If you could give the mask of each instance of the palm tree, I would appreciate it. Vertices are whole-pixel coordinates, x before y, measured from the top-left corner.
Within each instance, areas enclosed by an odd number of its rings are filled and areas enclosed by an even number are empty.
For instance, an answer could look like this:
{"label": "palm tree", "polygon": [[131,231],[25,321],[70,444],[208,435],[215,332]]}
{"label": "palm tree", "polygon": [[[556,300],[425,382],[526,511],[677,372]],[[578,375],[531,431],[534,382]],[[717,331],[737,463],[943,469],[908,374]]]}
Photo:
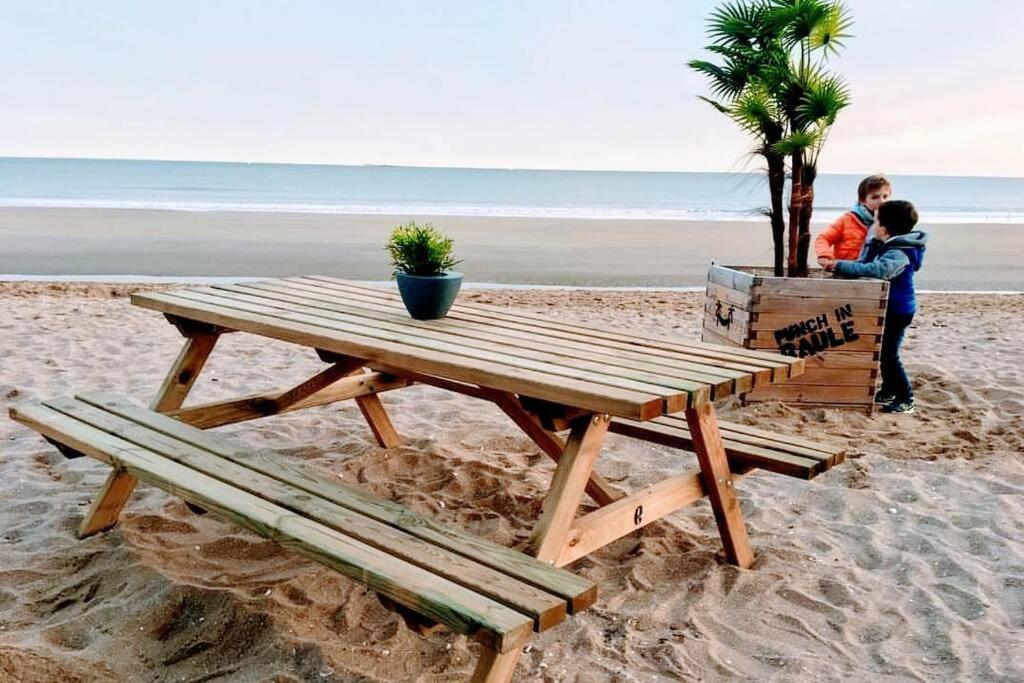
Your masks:
{"label": "palm tree", "polygon": [[778,36],[790,56],[787,83],[776,91],[780,106],[786,112],[789,134],[779,145],[779,150],[790,158],[791,185],[789,218],[788,271],[789,276],[806,276],[814,193],[813,189],[819,155],[839,112],[850,103],[849,91],[841,77],[828,73],[823,66],[829,57],[837,54],[853,21],[843,2],[818,0],[771,0],[771,9],[767,11],[765,20],[770,26],[769,31]]}
{"label": "palm tree", "polygon": [[783,275],[785,222],[783,202],[785,182],[785,155],[777,147],[786,134],[787,124],[785,116],[772,92],[772,73],[788,61],[788,56],[768,22],[770,6],[767,2],[729,2],[714,11],[708,21],[708,35],[714,42],[705,49],[721,58],[721,63],[717,64],[702,60],[691,60],[687,65],[708,78],[711,97],[699,96],[722,113],[728,116],[756,140],[751,154],[765,159],[771,205],[765,212],[772,226],[775,275]]}
{"label": "palm tree", "polygon": [[[825,72],[823,63],[838,50],[851,22],[845,6],[839,1],[809,0],[741,0],[729,2],[713,12],[708,21],[708,34],[713,43],[705,48],[722,59],[720,64],[695,59],[688,65],[709,79],[712,98],[700,97],[731,118],[757,140],[753,153],[766,159],[771,206],[767,212],[772,224],[775,275],[782,276],[785,262],[789,276],[806,275],[814,183],[819,155],[839,111],[849,104],[848,89],[840,77]],[[786,230],[783,203],[786,158],[790,159],[790,189],[788,259],[783,258],[783,240]]]}

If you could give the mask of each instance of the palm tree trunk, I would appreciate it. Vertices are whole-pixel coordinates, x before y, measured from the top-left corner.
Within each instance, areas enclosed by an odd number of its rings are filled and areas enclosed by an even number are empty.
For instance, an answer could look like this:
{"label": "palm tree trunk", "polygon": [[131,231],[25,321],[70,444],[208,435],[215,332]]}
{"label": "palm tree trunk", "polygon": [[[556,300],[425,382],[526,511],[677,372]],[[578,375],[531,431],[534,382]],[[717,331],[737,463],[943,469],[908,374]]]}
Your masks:
{"label": "palm tree trunk", "polygon": [[770,215],[774,253],[774,275],[780,277],[784,275],[785,253],[785,224],[784,209],[785,167],[785,158],[781,155],[770,153],[766,155],[771,205]]}
{"label": "palm tree trunk", "polygon": [[811,232],[810,227],[813,209],[814,195],[814,184],[816,177],[816,167],[812,164],[807,164],[803,170],[803,199],[799,219],[797,262],[798,274],[802,277],[808,276],[808,259],[811,240]]}
{"label": "palm tree trunk", "polygon": [[791,189],[789,213],[787,263],[787,276],[792,277],[799,277],[799,271],[797,258],[798,246],[798,237],[800,216],[803,199],[803,153],[798,150],[791,155]]}

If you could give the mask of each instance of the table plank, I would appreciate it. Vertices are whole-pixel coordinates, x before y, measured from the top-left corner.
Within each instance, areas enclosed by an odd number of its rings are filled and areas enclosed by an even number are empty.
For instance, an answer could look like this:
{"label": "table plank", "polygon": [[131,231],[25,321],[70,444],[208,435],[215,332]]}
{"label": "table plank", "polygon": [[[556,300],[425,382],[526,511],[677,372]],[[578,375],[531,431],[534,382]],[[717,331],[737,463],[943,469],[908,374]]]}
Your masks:
{"label": "table plank", "polygon": [[[782,378],[799,375],[803,368],[803,360],[777,354],[740,348],[710,348],[707,344],[663,337],[630,335],[626,333],[609,331],[557,320],[543,316],[509,310],[498,307],[475,303],[457,303],[451,310],[456,313],[468,311],[495,321],[514,321],[529,324],[535,329],[554,334],[570,332],[601,340],[625,342],[635,346],[673,351],[708,358],[717,358],[760,365],[764,367],[780,369],[786,373]],[[319,282],[332,287],[355,289],[372,294],[382,299],[395,300],[399,295],[385,289],[324,276],[309,276],[296,279],[303,281]]]}
{"label": "table plank", "polygon": [[132,303],[146,308],[302,345],[354,356],[376,362],[514,393],[520,393],[567,405],[620,416],[646,420],[667,412],[663,397],[655,394],[615,388],[566,377],[554,377],[546,373],[468,358],[455,354],[410,347],[406,345],[325,328],[318,325],[288,320],[177,298],[168,293],[138,293],[131,296]]}
{"label": "table plank", "polygon": [[753,377],[755,387],[770,382],[771,369],[722,361],[717,364],[692,361],[681,355],[653,354],[629,345],[606,346],[583,337],[578,340],[570,336],[560,337],[515,326],[494,325],[489,319],[455,314],[434,321],[411,321],[398,300],[383,301],[360,293],[327,289],[303,282],[276,280],[232,285],[215,285],[214,289],[254,292],[286,301],[300,301],[308,305],[369,316],[378,315],[397,316],[412,325],[478,339],[496,341],[511,347],[550,349],[557,354],[640,370],[662,373],[681,378],[713,384],[721,391],[742,392],[750,389]]}
{"label": "table plank", "polygon": [[742,392],[752,386],[749,373],[711,368],[715,373],[662,365],[650,362],[642,356],[638,359],[598,351],[581,344],[578,349],[542,336],[532,335],[525,339],[506,336],[492,332],[490,326],[474,325],[452,325],[445,319],[422,321],[411,319],[405,311],[394,306],[382,306],[339,298],[332,298],[298,291],[227,285],[217,285],[212,290],[239,296],[258,297],[249,301],[325,316],[333,320],[355,322],[378,328],[401,331],[412,329],[425,337],[498,351],[507,355],[535,359],[620,377],[624,377],[684,390],[694,395],[709,386],[717,399],[728,396],[738,384]]}
{"label": "table plank", "polygon": [[456,343],[411,332],[409,328],[401,324],[390,324],[379,320],[365,321],[358,318],[342,319],[338,314],[334,318],[314,309],[309,312],[260,299],[204,288],[177,291],[172,296],[202,304],[210,304],[267,316],[283,320],[307,323],[372,339],[402,344],[411,348],[447,352],[475,360],[493,362],[516,368],[534,370],[555,376],[586,380],[596,384],[651,393],[662,396],[667,406],[687,404],[687,394],[703,394],[703,403],[707,400],[707,386],[680,381],[672,381],[654,376],[649,377],[633,376],[624,372],[608,373],[605,367],[599,365],[587,366],[578,360],[564,365],[551,362],[551,357],[541,352],[513,356],[503,352],[500,346],[477,344]]}

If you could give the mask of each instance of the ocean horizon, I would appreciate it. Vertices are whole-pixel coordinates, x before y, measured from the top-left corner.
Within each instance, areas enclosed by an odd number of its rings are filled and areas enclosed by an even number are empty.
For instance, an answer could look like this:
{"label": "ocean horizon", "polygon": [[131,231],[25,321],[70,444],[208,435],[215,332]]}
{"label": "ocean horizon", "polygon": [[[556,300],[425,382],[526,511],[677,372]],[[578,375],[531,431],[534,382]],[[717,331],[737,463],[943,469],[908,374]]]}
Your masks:
{"label": "ocean horizon", "polygon": [[[0,208],[86,208],[421,216],[455,216],[717,221],[763,221],[767,194],[765,176],[757,172],[710,173],[706,172],[550,170],[419,167],[379,165],[348,165],[0,157]],[[922,224],[997,223],[1024,223],[1024,178],[1003,177],[891,175],[895,196],[912,200],[919,209]],[[849,208],[856,198],[856,186],[863,175],[821,173],[816,183],[815,220],[828,221]]]}

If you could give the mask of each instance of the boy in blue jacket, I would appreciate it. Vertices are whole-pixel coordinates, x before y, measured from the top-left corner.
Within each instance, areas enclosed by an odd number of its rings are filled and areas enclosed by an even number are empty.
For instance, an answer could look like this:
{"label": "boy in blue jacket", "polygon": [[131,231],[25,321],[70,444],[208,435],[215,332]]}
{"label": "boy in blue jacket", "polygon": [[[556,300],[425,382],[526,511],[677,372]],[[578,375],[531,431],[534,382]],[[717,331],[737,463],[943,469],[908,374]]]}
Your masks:
{"label": "boy in blue jacket", "polygon": [[873,237],[865,244],[857,261],[843,260],[827,260],[822,265],[838,277],[851,278],[868,277],[889,280],[888,306],[883,329],[880,360],[882,385],[874,401],[884,404],[881,411],[889,413],[913,413],[915,406],[912,389],[900,358],[900,348],[906,331],[916,312],[914,274],[921,268],[927,237],[925,232],[914,229],[918,219],[917,211],[909,201],[891,200],[880,205],[877,212]]}

